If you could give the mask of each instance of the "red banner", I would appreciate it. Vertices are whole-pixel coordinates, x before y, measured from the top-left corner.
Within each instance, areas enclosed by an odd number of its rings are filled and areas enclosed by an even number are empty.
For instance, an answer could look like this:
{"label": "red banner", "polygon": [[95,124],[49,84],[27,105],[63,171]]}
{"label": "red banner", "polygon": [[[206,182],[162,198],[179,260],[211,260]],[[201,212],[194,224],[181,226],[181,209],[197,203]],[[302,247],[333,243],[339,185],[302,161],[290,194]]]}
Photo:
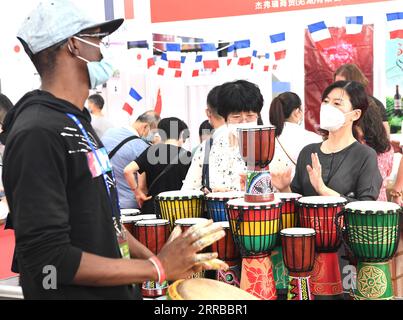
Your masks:
{"label": "red banner", "polygon": [[238,1],[230,0],[151,0],[151,14],[153,23],[174,21],[236,16],[267,13],[298,10],[330,7],[344,5],[360,4],[386,1],[390,0],[265,0],[236,0]]}

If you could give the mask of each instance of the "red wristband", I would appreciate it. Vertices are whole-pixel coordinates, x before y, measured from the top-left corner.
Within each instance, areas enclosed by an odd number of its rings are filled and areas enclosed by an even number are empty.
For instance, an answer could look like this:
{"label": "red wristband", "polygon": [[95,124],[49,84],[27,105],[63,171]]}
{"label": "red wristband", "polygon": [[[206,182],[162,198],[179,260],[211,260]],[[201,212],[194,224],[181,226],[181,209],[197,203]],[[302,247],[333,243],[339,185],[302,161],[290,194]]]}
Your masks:
{"label": "red wristband", "polygon": [[148,259],[154,266],[157,271],[158,275],[158,282],[160,283],[162,283],[166,280],[166,276],[165,271],[160,261],[157,257],[158,256],[152,256],[152,257]]}

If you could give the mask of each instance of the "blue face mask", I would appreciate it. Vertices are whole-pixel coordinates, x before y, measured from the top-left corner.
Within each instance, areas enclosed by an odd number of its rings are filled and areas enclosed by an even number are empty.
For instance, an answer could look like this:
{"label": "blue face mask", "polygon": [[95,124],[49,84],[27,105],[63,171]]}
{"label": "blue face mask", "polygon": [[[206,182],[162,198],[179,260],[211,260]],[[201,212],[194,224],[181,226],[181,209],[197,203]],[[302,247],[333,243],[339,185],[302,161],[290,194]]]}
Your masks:
{"label": "blue face mask", "polygon": [[108,56],[103,45],[101,46],[90,42],[85,40],[78,37],[73,37],[85,43],[98,48],[101,50],[102,57],[103,57],[101,61],[90,61],[80,56],[76,57],[86,62],[89,76],[91,89],[95,89],[96,87],[105,83],[113,76],[114,70],[112,65],[107,58]]}

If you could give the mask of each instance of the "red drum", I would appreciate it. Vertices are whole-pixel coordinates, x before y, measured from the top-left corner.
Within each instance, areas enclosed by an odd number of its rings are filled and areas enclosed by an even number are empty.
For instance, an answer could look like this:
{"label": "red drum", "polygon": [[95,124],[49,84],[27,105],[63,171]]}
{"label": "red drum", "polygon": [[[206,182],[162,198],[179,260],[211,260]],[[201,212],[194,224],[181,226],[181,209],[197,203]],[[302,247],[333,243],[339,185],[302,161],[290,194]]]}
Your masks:
{"label": "red drum", "polygon": [[314,196],[310,197],[303,197],[298,200],[300,224],[302,227],[315,229],[316,237],[315,241],[317,254],[315,258],[314,268],[311,275],[312,287],[312,293],[318,298],[320,297],[328,299],[337,299],[343,295],[343,290],[337,253],[336,253],[341,243],[341,238],[336,225],[336,218],[338,214],[344,210],[344,207],[347,202],[345,198],[329,196]]}
{"label": "red drum", "polygon": [[289,300],[312,300],[310,285],[310,272],[313,270],[315,254],[315,230],[307,228],[287,228],[280,231],[282,246],[284,263],[289,272],[289,288],[287,298]]}
{"label": "red drum", "polygon": [[120,211],[122,216],[134,216],[142,214],[140,213],[142,212],[138,209],[121,209]]}
{"label": "red drum", "polygon": [[134,233],[134,226],[138,221],[145,220],[156,219],[156,215],[122,215],[121,218],[121,220],[124,226],[129,233],[135,237],[136,237]]}
{"label": "red drum", "polygon": [[226,221],[222,222],[214,222],[222,227],[227,235],[225,237],[212,244],[212,251],[218,253],[218,258],[224,261],[229,265],[230,269],[226,271],[217,271],[217,275],[216,279],[225,283],[239,287],[240,271],[240,255],[239,251],[235,245],[232,234],[229,227],[229,222]]}
{"label": "red drum", "polygon": [[[169,221],[162,219],[151,219],[149,220],[144,220],[138,221],[134,227],[134,231],[136,239],[144,245],[151,251],[156,255],[157,255],[165,244],[169,237],[170,231]],[[142,284],[142,293],[144,297],[157,297],[165,295],[167,291],[168,285],[167,281],[161,283],[153,281],[147,281]]]}
{"label": "red drum", "polygon": [[302,196],[302,195],[295,193],[278,193],[274,196],[282,200],[281,213],[281,229],[293,228],[297,226],[298,219],[297,215],[298,211],[297,202]]}

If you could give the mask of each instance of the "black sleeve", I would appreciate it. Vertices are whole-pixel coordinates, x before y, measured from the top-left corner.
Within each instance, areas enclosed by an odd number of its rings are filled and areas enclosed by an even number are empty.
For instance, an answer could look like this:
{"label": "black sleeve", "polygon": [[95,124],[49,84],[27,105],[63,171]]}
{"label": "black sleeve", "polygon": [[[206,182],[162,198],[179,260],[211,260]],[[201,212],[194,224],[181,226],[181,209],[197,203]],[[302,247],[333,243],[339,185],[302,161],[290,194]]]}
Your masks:
{"label": "black sleeve", "polygon": [[[143,151],[138,158],[134,160],[137,164],[139,168],[138,173],[142,174],[144,172],[149,170],[150,164],[148,160],[148,153],[150,149],[151,151],[151,147]],[[151,153],[149,154],[153,154],[155,153]]]}
{"label": "black sleeve", "polygon": [[378,107],[381,113],[382,118],[383,122],[387,122],[388,120],[388,119],[385,106],[384,105],[381,101],[374,97],[371,97],[375,103]]}
{"label": "black sleeve", "polygon": [[296,166],[295,170],[295,174],[290,186],[293,193],[298,193],[302,195],[303,195],[302,176],[306,170],[306,160],[307,156],[311,154],[311,150],[306,147],[301,150],[301,151],[298,157]]}
{"label": "black sleeve", "polygon": [[82,251],[71,244],[69,235],[70,230],[68,197],[65,190],[68,182],[66,160],[66,151],[57,134],[43,129],[36,129],[23,132],[15,136],[6,147],[5,157],[4,178],[5,188],[16,237],[16,250],[19,269],[31,273],[32,278],[42,284],[44,275],[43,271],[45,266],[54,266],[57,271],[57,280],[59,284],[71,284],[78,269],[81,259]]}
{"label": "black sleeve", "polygon": [[370,149],[367,155],[364,159],[363,163],[360,169],[358,176],[356,188],[356,199],[360,201],[367,200],[372,200],[376,201],[378,198],[382,184],[382,177],[379,170],[376,154],[374,150]]}

